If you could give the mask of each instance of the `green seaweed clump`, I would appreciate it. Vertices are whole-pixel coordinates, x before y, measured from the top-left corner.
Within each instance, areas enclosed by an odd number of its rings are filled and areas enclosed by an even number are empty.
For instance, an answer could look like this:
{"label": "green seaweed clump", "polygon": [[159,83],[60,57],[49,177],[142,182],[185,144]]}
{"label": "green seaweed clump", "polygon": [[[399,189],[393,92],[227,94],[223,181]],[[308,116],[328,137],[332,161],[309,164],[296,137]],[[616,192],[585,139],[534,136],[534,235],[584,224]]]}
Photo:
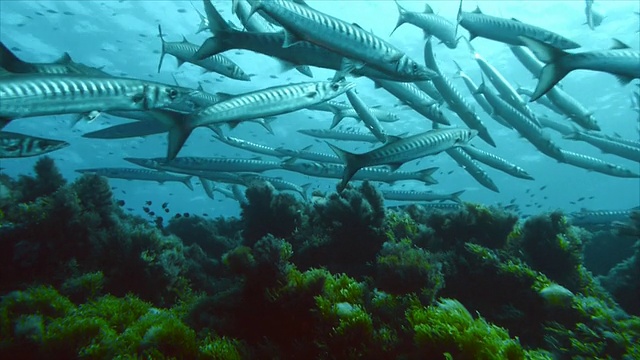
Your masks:
{"label": "green seaweed clump", "polygon": [[525,352],[519,343],[517,339],[511,339],[507,330],[488,323],[482,318],[474,318],[459,301],[451,299],[442,299],[434,306],[425,307],[419,306],[414,306],[407,311],[406,317],[414,332],[414,341],[422,358],[435,359],[467,359],[471,360],[494,359],[525,359]]}
{"label": "green seaweed clump", "polygon": [[21,195],[19,202],[28,202],[33,201],[39,197],[49,195],[53,193],[58,189],[66,184],[66,180],[62,176],[53,159],[47,155],[39,158],[34,167],[36,176],[34,177],[24,175],[20,175],[16,188]]}

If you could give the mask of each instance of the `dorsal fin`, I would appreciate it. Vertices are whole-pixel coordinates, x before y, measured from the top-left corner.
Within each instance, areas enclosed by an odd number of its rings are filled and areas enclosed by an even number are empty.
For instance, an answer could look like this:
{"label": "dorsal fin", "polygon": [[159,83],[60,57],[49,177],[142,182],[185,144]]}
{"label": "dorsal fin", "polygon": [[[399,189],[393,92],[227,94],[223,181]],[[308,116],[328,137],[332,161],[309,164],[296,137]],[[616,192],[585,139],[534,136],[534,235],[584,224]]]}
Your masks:
{"label": "dorsal fin", "polygon": [[475,10],[472,11],[472,13],[478,14],[482,14],[482,12],[479,7],[478,5]]}
{"label": "dorsal fin", "polygon": [[432,8],[429,6],[431,5],[425,4],[425,8],[424,13],[431,14],[435,13],[434,12]]}
{"label": "dorsal fin", "polygon": [[613,40],[614,44],[612,45],[611,49],[628,49],[631,47],[619,40],[614,38]]}
{"label": "dorsal fin", "polygon": [[55,61],[56,64],[67,64],[72,62],[72,58],[70,57],[69,53],[65,52],[60,58]]}

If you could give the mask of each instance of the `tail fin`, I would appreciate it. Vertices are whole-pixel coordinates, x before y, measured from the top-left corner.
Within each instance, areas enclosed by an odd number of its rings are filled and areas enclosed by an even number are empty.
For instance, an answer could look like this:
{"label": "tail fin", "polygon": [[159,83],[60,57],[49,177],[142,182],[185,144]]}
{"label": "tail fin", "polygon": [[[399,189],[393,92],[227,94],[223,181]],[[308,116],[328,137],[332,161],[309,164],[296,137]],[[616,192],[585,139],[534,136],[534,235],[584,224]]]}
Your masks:
{"label": "tail fin", "polygon": [[334,129],[345,117],[341,111],[339,110],[338,110],[334,112],[334,116],[332,120],[332,125],[331,123],[330,129]]}
{"label": "tail fin", "polygon": [[531,50],[537,59],[547,64],[542,69],[539,76],[539,80],[535,90],[529,101],[532,102],[536,100],[545,94],[563,78],[569,71],[561,66],[558,60],[566,56],[570,56],[570,54],[562,50],[547,44],[531,38],[523,36],[519,36],[520,41]]}
{"label": "tail fin", "polygon": [[232,29],[228,22],[224,20],[221,15],[213,5],[210,0],[203,0],[204,9],[206,14],[210,30],[214,35],[219,31],[233,30]]}
{"label": "tail fin", "polygon": [[0,42],[0,68],[3,68],[10,72],[25,72],[19,69],[24,66],[26,63],[19,59],[10,49],[6,47],[3,42]]}
{"label": "tail fin", "polygon": [[207,17],[198,10],[193,3],[194,2],[190,2],[192,6],[197,13],[200,19],[200,23],[197,30],[196,34],[198,34],[206,30],[209,30],[209,23]]}
{"label": "tail fin", "polygon": [[392,31],[389,36],[391,36],[400,26],[406,22],[405,15],[408,12],[397,2],[399,1],[395,0],[395,2],[397,6],[399,14],[398,20],[396,25]]}
{"label": "tail fin", "polygon": [[420,180],[427,184],[438,184],[438,181],[434,179],[431,175],[440,168],[436,167],[431,167],[433,168],[429,168],[422,170],[418,171],[419,177]]}
{"label": "tail fin", "polygon": [[168,142],[167,160],[173,160],[177,155],[180,150],[193,130],[193,127],[188,122],[188,115],[164,110],[151,110],[150,113],[159,121],[165,124],[169,127]]}
{"label": "tail fin", "polygon": [[459,7],[456,19],[456,25],[454,34],[457,39],[457,33],[459,26],[460,22],[462,19],[462,0],[460,0]]}
{"label": "tail fin", "polygon": [[362,166],[360,163],[360,155],[348,152],[333,145],[327,142],[327,144],[338,157],[342,160],[345,165],[345,169],[343,175],[341,183],[338,186],[338,191],[340,192],[345,188],[349,181]]}
{"label": "tail fin", "polygon": [[185,184],[185,186],[186,186],[192,191],[194,190],[193,186],[191,182],[191,180],[192,176],[186,176],[182,178],[181,182]]}
{"label": "tail fin", "polygon": [[455,192],[451,194],[450,195],[450,200],[451,200],[457,203],[461,204],[462,202],[460,198],[459,197],[461,194],[465,192],[465,190],[460,190],[462,191]]}
{"label": "tail fin", "polygon": [[161,29],[161,25],[159,24],[158,23],[159,38],[160,36],[162,46],[161,51],[161,53],[158,68],[158,73],[160,73],[160,71],[163,61],[165,54],[166,56],[165,46],[165,42],[163,38],[163,34]]}
{"label": "tail fin", "polygon": [[[202,60],[211,56],[213,56],[226,51],[232,48],[232,44],[224,40],[224,34],[227,31],[220,31],[215,33],[215,36],[208,38],[201,46],[198,50],[192,57],[196,60]],[[229,30],[230,33],[236,30]]]}

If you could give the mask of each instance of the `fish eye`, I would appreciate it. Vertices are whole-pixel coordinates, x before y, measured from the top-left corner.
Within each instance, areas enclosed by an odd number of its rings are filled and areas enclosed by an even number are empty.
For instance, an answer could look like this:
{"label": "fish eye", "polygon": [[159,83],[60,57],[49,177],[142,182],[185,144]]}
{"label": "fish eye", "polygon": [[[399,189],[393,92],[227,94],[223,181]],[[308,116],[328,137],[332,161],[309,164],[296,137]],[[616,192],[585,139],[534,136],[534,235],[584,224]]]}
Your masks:
{"label": "fish eye", "polygon": [[338,83],[332,83],[331,85],[331,89],[334,91],[338,91],[340,88],[340,84]]}
{"label": "fish eye", "polygon": [[178,97],[178,91],[175,89],[169,88],[171,89],[167,89],[167,93],[168,97],[172,100]]}

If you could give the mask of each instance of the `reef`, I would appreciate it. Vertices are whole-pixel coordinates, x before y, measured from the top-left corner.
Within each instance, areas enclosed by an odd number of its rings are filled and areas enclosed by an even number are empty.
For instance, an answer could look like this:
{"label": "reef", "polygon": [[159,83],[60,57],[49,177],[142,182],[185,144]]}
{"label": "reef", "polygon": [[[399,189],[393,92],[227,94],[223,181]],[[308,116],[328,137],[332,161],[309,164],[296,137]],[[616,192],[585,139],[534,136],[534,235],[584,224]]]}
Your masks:
{"label": "reef", "polygon": [[[392,211],[385,208],[381,194],[367,181],[338,193],[315,193],[311,202],[304,202],[264,184],[248,187],[240,218],[209,218],[195,216],[172,218],[166,226],[124,212],[117,204],[105,179],[88,173],[67,184],[51,159],[44,157],[35,166],[35,176],[1,177],[0,213],[0,357],[28,359],[67,358],[110,359],[118,358],[189,359],[359,359],[525,359],[596,358],[635,359],[640,357],[640,283],[640,243],[634,235],[635,223],[594,233],[571,226],[561,212],[543,213],[524,220],[500,209],[468,203],[447,213],[416,206]],[[615,237],[625,240],[632,252],[618,256],[619,262],[605,264],[590,247],[596,246],[606,255],[616,245],[598,240]]]}

